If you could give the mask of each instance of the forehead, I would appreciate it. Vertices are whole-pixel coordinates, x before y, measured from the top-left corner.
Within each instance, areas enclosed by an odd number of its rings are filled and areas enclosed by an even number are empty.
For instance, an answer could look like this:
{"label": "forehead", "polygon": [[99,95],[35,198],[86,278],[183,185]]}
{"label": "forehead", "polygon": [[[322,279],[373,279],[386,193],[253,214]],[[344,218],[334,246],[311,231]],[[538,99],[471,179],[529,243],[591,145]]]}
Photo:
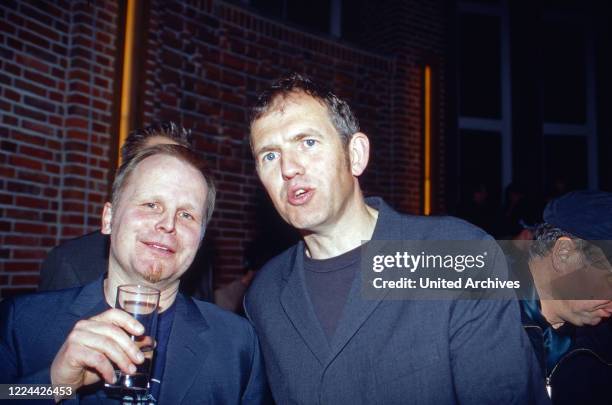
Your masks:
{"label": "forehead", "polygon": [[172,139],[168,137],[160,135],[155,135],[146,139],[144,147],[149,147],[162,144],[178,145],[178,143]]}
{"label": "forehead", "polygon": [[331,121],[326,105],[313,97],[304,93],[293,93],[282,97],[279,96],[275,98],[268,111],[252,123],[251,130],[251,142],[253,146],[267,139],[267,135],[293,135],[308,128],[315,130],[322,135],[328,134],[337,136],[337,132]]}
{"label": "forehead", "polygon": [[207,189],[205,178],[200,171],[191,165],[173,156],[161,154],[148,157],[139,163],[134,169],[127,180],[121,199],[153,195],[167,198],[182,203],[188,203],[196,207],[204,206],[206,197]]}

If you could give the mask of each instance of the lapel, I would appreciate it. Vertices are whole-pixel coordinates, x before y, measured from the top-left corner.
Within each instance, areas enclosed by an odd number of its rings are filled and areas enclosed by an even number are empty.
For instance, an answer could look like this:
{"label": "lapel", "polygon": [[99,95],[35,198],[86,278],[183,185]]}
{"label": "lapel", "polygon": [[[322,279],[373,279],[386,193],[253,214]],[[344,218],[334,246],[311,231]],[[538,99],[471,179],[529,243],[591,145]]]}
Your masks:
{"label": "lapel", "polygon": [[379,289],[374,292],[376,295],[370,299],[363,298],[362,288],[361,269],[358,269],[350,291],[341,317],[331,342],[331,351],[329,361],[330,363],[346,345],[381,302],[388,293],[390,289]]}
{"label": "lapel", "polygon": [[285,267],[283,275],[284,284],[280,296],[281,304],[287,316],[290,320],[297,332],[302,338],[311,351],[322,365],[326,364],[329,354],[329,344],[326,336],[315,313],[309,296],[306,287],[303,264],[304,244],[300,241],[293,251],[292,256],[289,266]]}
{"label": "lapel", "polygon": [[[357,273],[352,285],[344,310],[331,343],[331,350],[330,363],[346,345],[372,313],[389,293],[390,289],[381,289],[368,293],[374,295],[369,298],[365,299],[362,291],[363,275],[361,267]],[[371,197],[366,199],[367,204],[377,210],[379,214],[371,240],[378,241],[393,241],[417,239],[417,235],[405,225],[407,216],[403,216],[394,210],[379,197]],[[382,245],[377,249],[383,249]]]}
{"label": "lapel", "polygon": [[83,319],[91,317],[104,311],[107,309],[103,293],[103,282],[105,275],[102,275],[94,281],[82,287],[82,288],[74,300],[69,309],[69,315],[76,317],[78,319]]}
{"label": "lapel", "polygon": [[[336,329],[333,339],[329,342],[314,311],[306,286],[303,266],[304,244],[301,240],[295,247],[291,261],[288,266],[284,268],[283,277],[285,284],[281,292],[281,303],[286,313],[296,330],[309,348],[323,366],[328,365],[351,339],[388,293],[388,289],[380,289],[372,299],[364,299],[361,290],[361,271],[358,270],[349,293],[343,314]],[[396,212],[380,198],[368,198],[366,203],[379,211],[379,215],[372,239],[377,240],[401,240],[403,235],[401,224],[402,216]]]}
{"label": "lapel", "polygon": [[159,404],[180,404],[190,389],[199,389],[203,390],[207,387],[192,387],[200,369],[205,366],[205,360],[210,350],[206,335],[210,329],[208,324],[195,304],[189,299],[178,293],[177,297],[176,310],[167,349],[165,369],[161,386]]}

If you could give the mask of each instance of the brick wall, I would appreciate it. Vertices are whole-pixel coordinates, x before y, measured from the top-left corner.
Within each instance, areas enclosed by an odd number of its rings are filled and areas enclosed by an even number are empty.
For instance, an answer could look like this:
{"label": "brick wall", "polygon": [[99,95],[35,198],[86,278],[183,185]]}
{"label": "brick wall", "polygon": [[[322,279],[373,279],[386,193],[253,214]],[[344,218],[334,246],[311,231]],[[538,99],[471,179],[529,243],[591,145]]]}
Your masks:
{"label": "brick wall", "polygon": [[[385,5],[389,14],[378,19],[381,28],[390,20],[394,25],[365,39],[366,46],[359,47],[287,26],[221,0],[178,2],[151,0],[146,58],[140,79],[144,84],[144,122],[169,118],[193,129],[197,148],[209,162],[219,187],[218,207],[206,239],[215,254],[214,262],[218,285],[243,272],[245,257],[255,242],[281,246],[286,232],[264,195],[256,177],[247,141],[247,107],[271,79],[288,70],[299,70],[331,85],[352,104],[373,146],[370,166],[362,180],[367,193],[382,195],[402,211],[420,211],[421,142],[421,57],[424,52],[440,57],[443,48],[440,7],[415,1],[412,12],[396,1]],[[6,3],[0,6],[2,21],[0,28],[2,110],[11,112],[2,118],[0,210],[3,218],[0,224],[0,286],[3,295],[36,285],[37,268],[46,251],[60,240],[96,228],[109,174],[110,129],[117,8],[114,2],[61,2],[45,6]],[[427,31],[401,29],[398,9],[406,16],[415,11],[430,14]],[[30,41],[43,41],[48,58],[27,49],[42,47]],[[19,61],[26,56],[47,72],[42,72]],[[43,22],[38,31],[27,28],[30,20]],[[35,146],[45,152],[40,157],[27,149]],[[33,107],[25,96],[45,102]],[[38,75],[36,80],[23,78],[27,71]],[[409,42],[415,31],[419,31],[418,43]],[[42,14],[43,18],[31,18],[31,13]],[[18,177],[21,172],[37,179]],[[20,112],[25,107],[33,116]]]}
{"label": "brick wall", "polygon": [[4,297],[37,287],[40,263],[49,249],[65,238],[80,235],[94,228],[99,223],[99,214],[106,195],[109,155],[112,90],[114,68],[117,7],[114,1],[61,1],[53,2],[31,1],[2,1],[0,5],[0,104],[1,115],[0,132],[0,263],[0,294]]}
{"label": "brick wall", "polygon": [[[375,144],[390,144],[390,89],[393,61],[389,58],[341,45],[333,41],[305,33],[253,15],[241,8],[221,2],[209,2],[196,7],[161,1],[152,3],[149,54],[151,68],[147,75],[146,118],[178,119],[193,129],[197,146],[211,163],[219,189],[217,210],[207,236],[207,243],[212,244],[216,253],[215,267],[223,269],[218,278],[222,283],[243,271],[245,251],[252,240],[266,234],[265,230],[257,229],[257,204],[267,204],[266,200],[258,197],[259,182],[256,178],[248,144],[248,106],[271,79],[290,69],[304,72],[324,82],[332,84],[341,95],[348,98],[357,111],[365,131],[372,135]],[[380,181],[384,182],[388,174],[373,164],[368,179],[373,188]],[[374,154],[374,160],[389,160],[382,154]],[[386,190],[390,197],[394,190],[379,187],[379,192]]]}

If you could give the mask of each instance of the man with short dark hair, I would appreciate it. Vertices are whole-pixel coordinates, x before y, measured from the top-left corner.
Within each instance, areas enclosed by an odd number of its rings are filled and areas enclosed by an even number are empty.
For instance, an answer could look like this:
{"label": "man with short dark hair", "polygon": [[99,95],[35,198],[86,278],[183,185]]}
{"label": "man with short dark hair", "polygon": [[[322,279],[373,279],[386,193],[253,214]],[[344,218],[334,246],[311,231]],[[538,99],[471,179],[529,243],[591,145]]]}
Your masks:
{"label": "man with short dark hair", "polygon": [[[40,278],[39,291],[48,291],[84,285],[96,279],[106,271],[109,245],[109,237],[96,230],[86,235],[66,241],[51,250],[42,264]],[[155,123],[147,127],[130,132],[121,149],[121,162],[127,162],[144,148],[160,144],[174,144],[189,148],[193,147],[191,131],[169,121]],[[212,301],[212,276],[210,267],[202,260],[196,260],[193,266],[198,266],[197,273],[191,269],[187,273],[189,277],[198,278],[192,284],[197,284],[197,288],[190,286],[190,292],[195,292],[198,297],[205,300]]]}
{"label": "man with short dark hair", "polygon": [[104,205],[101,232],[111,236],[107,275],[81,287],[17,297],[0,302],[0,375],[3,383],[20,384],[27,383],[69,385],[77,390],[79,403],[121,403],[102,384],[115,382],[114,366],[127,374],[133,374],[136,366],[145,360],[135,340],[129,337],[143,334],[143,327],[126,312],[113,308],[118,285],[136,284],[160,290],[159,315],[148,401],[164,404],[195,403],[268,403],[268,392],[256,335],[247,321],[211,304],[189,298],[178,292],[179,279],[191,264],[203,237],[214,206],[215,189],[202,161],[191,151],[181,146],[165,144],[146,148],[122,164],[115,179],[112,200]]}
{"label": "man with short dark hair", "polygon": [[521,302],[523,311],[523,322],[538,355],[545,380],[554,404],[609,404],[611,399],[610,388],[612,380],[612,309],[612,193],[593,191],[576,191],[550,201],[543,212],[544,223],[538,226],[531,246],[528,268],[535,284],[531,297]]}
{"label": "man with short dark hair", "polygon": [[536,387],[537,378],[530,375],[535,358],[520,324],[517,302],[498,300],[404,301],[400,300],[366,299],[362,296],[359,272],[361,243],[373,240],[481,240],[489,238],[483,231],[455,218],[430,218],[401,215],[379,198],[364,199],[358,179],[368,164],[370,145],[347,103],[329,90],[298,74],[290,74],[276,82],[261,95],[252,113],[250,142],[259,178],[281,217],[300,232],[303,240],[267,263],[258,273],[245,299],[245,310],[259,335],[267,371],[274,398],[278,403],[320,404],[481,403],[531,403],[546,396],[543,387]]}

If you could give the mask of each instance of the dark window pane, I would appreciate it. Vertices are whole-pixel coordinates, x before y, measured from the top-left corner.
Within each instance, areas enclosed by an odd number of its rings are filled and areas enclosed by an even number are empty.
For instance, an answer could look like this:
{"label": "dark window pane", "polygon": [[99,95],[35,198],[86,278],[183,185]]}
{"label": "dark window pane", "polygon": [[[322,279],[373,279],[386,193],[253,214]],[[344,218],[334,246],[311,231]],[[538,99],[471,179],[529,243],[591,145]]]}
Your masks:
{"label": "dark window pane", "polygon": [[298,1],[287,0],[287,20],[297,24],[317,31],[327,33],[329,32],[330,12],[330,0],[320,0]]}
{"label": "dark window pane", "polygon": [[501,135],[495,132],[468,130],[461,130],[461,200],[457,215],[481,227],[490,233],[495,234],[497,208],[499,206],[502,187],[501,180]]}
{"label": "dark window pane", "polygon": [[363,39],[363,33],[367,31],[368,14],[370,8],[375,7],[366,0],[343,0],[341,9],[342,19],[341,17],[342,38],[346,39],[346,40],[358,43]]}
{"label": "dark window pane", "polygon": [[462,14],[459,23],[460,30],[459,51],[459,90],[460,114],[464,116],[495,118],[501,118],[501,90],[500,67],[500,21],[498,17],[476,15],[472,14]]}
{"label": "dark window pane", "polygon": [[586,137],[580,136],[560,136],[548,135],[544,137],[544,177],[545,183],[549,196],[557,196],[565,192],[577,189],[582,189],[588,187],[587,148],[587,141]]}
{"label": "dark window pane", "polygon": [[575,123],[581,124],[585,122],[586,99],[585,80],[585,39],[582,27],[560,22],[548,22],[543,25],[542,49],[543,107],[544,120],[550,122]]}

